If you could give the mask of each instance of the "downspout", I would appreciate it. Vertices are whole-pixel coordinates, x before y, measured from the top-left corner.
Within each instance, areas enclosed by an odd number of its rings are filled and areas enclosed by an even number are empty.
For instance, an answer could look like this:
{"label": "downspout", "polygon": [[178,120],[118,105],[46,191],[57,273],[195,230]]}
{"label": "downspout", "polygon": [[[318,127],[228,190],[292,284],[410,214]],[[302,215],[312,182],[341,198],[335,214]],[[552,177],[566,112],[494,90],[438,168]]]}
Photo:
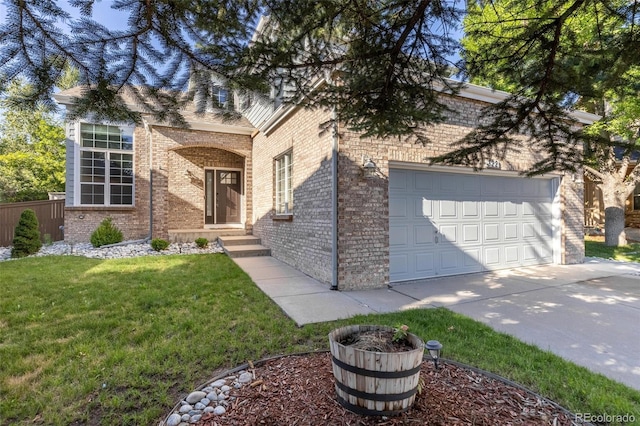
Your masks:
{"label": "downspout", "polygon": [[145,240],[150,240],[153,235],[153,174],[152,169],[153,161],[152,138],[152,128],[144,118],[141,119],[143,123],[145,131],[145,135],[147,142],[149,153],[149,232],[148,236]]}
{"label": "downspout", "polygon": [[332,141],[332,161],[331,165],[332,179],[332,279],[331,290],[338,290],[338,153],[339,135],[336,108],[334,107],[332,111],[333,130]]}

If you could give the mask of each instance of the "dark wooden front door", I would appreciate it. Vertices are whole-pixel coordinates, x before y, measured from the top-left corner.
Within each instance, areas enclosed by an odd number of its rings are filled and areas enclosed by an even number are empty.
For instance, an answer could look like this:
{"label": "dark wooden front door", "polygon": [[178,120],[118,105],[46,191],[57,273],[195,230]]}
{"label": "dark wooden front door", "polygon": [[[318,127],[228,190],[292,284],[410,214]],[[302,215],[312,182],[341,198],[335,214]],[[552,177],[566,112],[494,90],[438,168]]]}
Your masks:
{"label": "dark wooden front door", "polygon": [[228,224],[241,222],[241,200],[242,184],[240,171],[220,170],[206,170],[205,207],[205,224]]}

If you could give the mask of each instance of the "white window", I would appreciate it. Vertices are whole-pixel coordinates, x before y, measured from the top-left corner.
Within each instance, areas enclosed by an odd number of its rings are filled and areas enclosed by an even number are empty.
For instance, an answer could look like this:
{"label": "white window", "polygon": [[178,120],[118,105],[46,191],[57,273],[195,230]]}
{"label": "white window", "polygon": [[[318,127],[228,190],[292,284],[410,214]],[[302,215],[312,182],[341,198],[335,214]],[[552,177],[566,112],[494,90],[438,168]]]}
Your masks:
{"label": "white window", "polygon": [[275,206],[276,214],[291,214],[293,211],[293,201],[292,168],[293,164],[291,151],[290,151],[275,159],[275,188],[276,186]]}
{"label": "white window", "polygon": [[133,205],[134,182],[133,171],[133,136],[132,129],[111,125],[80,123],[80,165],[79,169],[80,189],[80,205],[118,206],[125,205]]}
{"label": "white window", "polygon": [[634,189],[633,196],[633,210],[640,210],[640,185],[639,185]]}
{"label": "white window", "polygon": [[221,108],[227,108],[227,101],[229,93],[227,88],[220,86],[214,86],[212,91],[213,99],[215,103],[214,107]]}

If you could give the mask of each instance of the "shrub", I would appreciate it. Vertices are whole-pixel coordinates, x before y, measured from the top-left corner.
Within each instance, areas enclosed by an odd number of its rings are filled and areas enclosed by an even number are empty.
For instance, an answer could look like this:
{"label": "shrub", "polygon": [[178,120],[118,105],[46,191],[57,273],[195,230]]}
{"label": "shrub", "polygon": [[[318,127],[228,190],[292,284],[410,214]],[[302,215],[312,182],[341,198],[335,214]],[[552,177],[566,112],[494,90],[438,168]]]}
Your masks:
{"label": "shrub", "polygon": [[208,247],[209,242],[206,238],[202,237],[195,239],[195,241],[196,245],[200,248],[204,248]]}
{"label": "shrub", "polygon": [[165,250],[169,247],[169,242],[163,239],[158,238],[151,240],[151,245],[154,250],[159,252],[160,251]]}
{"label": "shrub", "polygon": [[40,238],[39,223],[36,215],[34,211],[30,209],[25,209],[21,214],[18,224],[17,223],[14,233],[13,246],[10,257],[17,258],[25,257],[38,252],[42,246]]}
{"label": "shrub", "polygon": [[121,231],[112,223],[112,219],[110,217],[106,217],[101,223],[98,227],[92,234],[90,238],[90,242],[94,247],[98,247],[111,244],[115,244],[123,241],[123,235]]}

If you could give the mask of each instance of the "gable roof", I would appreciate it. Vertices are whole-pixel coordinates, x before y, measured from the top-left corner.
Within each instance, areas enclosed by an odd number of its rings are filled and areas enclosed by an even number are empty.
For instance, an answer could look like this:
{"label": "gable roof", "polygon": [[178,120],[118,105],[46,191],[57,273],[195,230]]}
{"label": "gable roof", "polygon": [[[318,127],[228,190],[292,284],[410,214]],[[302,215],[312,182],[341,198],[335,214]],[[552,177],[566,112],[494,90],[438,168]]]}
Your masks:
{"label": "gable roof", "polygon": [[[249,135],[253,134],[256,130],[252,124],[243,116],[230,118],[217,112],[213,112],[197,113],[195,105],[191,103],[187,106],[179,111],[189,125],[188,129],[193,130],[215,131],[227,133]],[[135,97],[128,90],[124,90],[121,95],[128,107],[134,111],[142,113],[146,120],[149,124],[159,126],[176,127],[170,124],[156,120],[152,116],[141,109]],[[60,104],[66,106],[73,106],[75,100],[82,97],[86,86],[77,86],[54,94],[54,99]]]}

